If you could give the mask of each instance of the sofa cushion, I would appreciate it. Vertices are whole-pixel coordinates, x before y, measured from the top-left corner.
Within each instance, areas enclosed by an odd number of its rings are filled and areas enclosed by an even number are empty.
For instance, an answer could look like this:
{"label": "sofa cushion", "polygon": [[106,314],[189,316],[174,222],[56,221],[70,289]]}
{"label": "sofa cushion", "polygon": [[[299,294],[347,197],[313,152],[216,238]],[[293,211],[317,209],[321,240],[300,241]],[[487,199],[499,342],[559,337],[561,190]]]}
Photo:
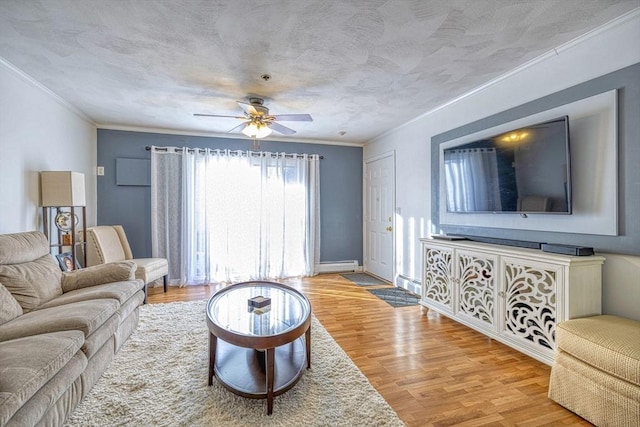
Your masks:
{"label": "sofa cushion", "polygon": [[17,264],[5,265],[0,265],[0,282],[7,288],[22,307],[25,313],[35,309],[42,304],[62,294],[61,281],[61,270],[50,255],[47,254],[32,261]]}
{"label": "sofa cushion", "polygon": [[82,351],[78,351],[68,363],[50,380],[41,388],[18,410],[8,422],[7,427],[30,426],[62,426],[67,416],[77,405],[81,399],[82,381],[81,376],[88,366],[87,358]]}
{"label": "sofa cushion", "polygon": [[15,264],[19,264],[35,260],[45,255],[49,255],[49,244],[45,235],[41,232],[37,231],[25,232],[10,234],[6,234],[0,235],[0,265]]}
{"label": "sofa cushion", "polygon": [[[0,425],[5,425],[21,406],[26,402],[73,358],[81,347],[84,341],[84,335],[79,331],[63,331],[19,338],[12,340],[0,342]],[[76,378],[70,378],[69,383],[73,382]]]}
{"label": "sofa cushion", "polygon": [[22,308],[17,301],[5,287],[0,283],[0,325],[9,321],[23,314]]}
{"label": "sofa cushion", "polygon": [[118,311],[118,313],[121,319],[121,322],[125,320],[133,311],[143,303],[145,294],[143,290],[138,290],[131,298],[121,305]]}
{"label": "sofa cushion", "polygon": [[612,375],[636,385],[640,385],[640,322],[632,320],[609,315],[598,316],[568,320],[559,324],[557,328],[557,347],[561,350],[584,362]]}
{"label": "sofa cushion", "polygon": [[113,338],[122,320],[117,312],[103,323],[90,335],[85,338],[85,342],[81,349],[90,361],[99,350],[109,341]]}
{"label": "sofa cushion", "polygon": [[99,299],[101,300],[82,301],[55,307],[32,311],[0,326],[0,341],[5,341],[21,337],[53,332],[72,330],[77,330],[84,333],[85,338],[89,336],[108,320],[121,307],[116,299]]}
{"label": "sofa cushion", "polygon": [[135,279],[136,264],[132,261],[121,261],[112,263],[97,265],[78,270],[62,273],[62,289],[64,293],[78,289],[114,282],[118,282]]}
{"label": "sofa cushion", "polygon": [[71,303],[100,299],[113,299],[118,300],[120,304],[125,303],[135,293],[143,288],[143,284],[137,280],[130,280],[132,281],[113,282],[74,290],[67,292],[60,296],[42,305],[39,310]]}

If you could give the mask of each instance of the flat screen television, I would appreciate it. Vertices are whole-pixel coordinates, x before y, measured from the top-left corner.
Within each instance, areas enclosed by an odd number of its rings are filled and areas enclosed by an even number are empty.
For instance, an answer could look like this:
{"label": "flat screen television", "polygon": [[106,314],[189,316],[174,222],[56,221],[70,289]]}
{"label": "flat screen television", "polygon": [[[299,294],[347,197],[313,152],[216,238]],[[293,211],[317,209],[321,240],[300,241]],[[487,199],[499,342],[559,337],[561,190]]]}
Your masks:
{"label": "flat screen television", "polygon": [[572,214],[571,189],[569,123],[568,117],[564,116],[540,123],[515,129],[494,136],[476,140],[459,145],[448,147],[443,150],[445,188],[447,212],[460,213],[519,213]]}

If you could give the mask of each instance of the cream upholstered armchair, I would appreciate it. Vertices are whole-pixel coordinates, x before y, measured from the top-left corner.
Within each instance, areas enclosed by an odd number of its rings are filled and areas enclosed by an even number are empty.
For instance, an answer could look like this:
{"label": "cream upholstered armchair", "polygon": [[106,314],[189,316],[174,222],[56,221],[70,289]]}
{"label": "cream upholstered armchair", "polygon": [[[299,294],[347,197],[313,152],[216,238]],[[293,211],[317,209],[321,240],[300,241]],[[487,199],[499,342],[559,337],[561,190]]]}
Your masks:
{"label": "cream upholstered armchair", "polygon": [[145,304],[147,299],[147,285],[161,278],[163,279],[164,293],[167,289],[168,261],[164,258],[134,258],[124,230],[121,225],[114,225],[112,226],[105,225],[86,228],[87,241],[87,265],[90,266],[126,260],[131,260],[138,266],[135,274],[137,279],[141,279],[145,284]]}

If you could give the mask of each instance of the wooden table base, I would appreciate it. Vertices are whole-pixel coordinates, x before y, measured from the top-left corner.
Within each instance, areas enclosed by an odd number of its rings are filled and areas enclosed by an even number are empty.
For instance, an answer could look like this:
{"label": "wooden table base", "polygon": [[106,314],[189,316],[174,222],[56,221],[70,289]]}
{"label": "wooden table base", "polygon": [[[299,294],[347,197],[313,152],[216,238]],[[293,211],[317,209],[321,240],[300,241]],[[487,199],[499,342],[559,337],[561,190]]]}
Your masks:
{"label": "wooden table base", "polygon": [[234,393],[247,398],[267,399],[267,414],[272,414],[274,397],[286,392],[297,383],[305,368],[309,369],[311,365],[310,354],[310,326],[304,336],[280,347],[261,350],[241,347],[227,343],[210,333],[208,385],[212,385],[214,375],[221,384]]}

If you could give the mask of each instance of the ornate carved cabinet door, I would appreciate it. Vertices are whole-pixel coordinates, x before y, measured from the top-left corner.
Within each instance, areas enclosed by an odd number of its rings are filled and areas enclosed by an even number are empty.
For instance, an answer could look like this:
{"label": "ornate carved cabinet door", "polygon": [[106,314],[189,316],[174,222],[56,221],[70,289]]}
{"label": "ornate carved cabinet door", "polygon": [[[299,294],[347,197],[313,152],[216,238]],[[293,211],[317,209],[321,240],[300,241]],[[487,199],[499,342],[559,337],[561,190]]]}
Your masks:
{"label": "ornate carved cabinet door", "polygon": [[448,248],[442,248],[437,246],[424,245],[423,248],[424,275],[423,279],[422,296],[427,302],[436,304],[441,309],[453,315],[453,305],[454,291],[453,250]]}
{"label": "ornate carved cabinet door", "polygon": [[548,253],[526,248],[509,247],[466,241],[451,241],[428,239],[421,239],[423,255],[423,280],[421,304],[460,322],[549,365],[553,364],[554,358],[556,324],[571,318],[597,315],[601,313],[601,268],[605,257],[597,256],[580,257]]}
{"label": "ornate carved cabinet door", "polygon": [[563,276],[563,267],[550,264],[538,264],[530,261],[504,257],[502,264],[504,279],[504,287],[501,293],[504,311],[502,333],[506,338],[513,339],[539,353],[552,355],[555,348],[555,326],[561,317],[559,311],[561,305],[558,299],[561,295]]}
{"label": "ornate carved cabinet door", "polygon": [[456,264],[457,268],[456,275],[458,281],[457,314],[480,328],[497,332],[496,300],[497,294],[497,275],[498,261],[497,256],[484,253],[460,250],[456,251]]}

